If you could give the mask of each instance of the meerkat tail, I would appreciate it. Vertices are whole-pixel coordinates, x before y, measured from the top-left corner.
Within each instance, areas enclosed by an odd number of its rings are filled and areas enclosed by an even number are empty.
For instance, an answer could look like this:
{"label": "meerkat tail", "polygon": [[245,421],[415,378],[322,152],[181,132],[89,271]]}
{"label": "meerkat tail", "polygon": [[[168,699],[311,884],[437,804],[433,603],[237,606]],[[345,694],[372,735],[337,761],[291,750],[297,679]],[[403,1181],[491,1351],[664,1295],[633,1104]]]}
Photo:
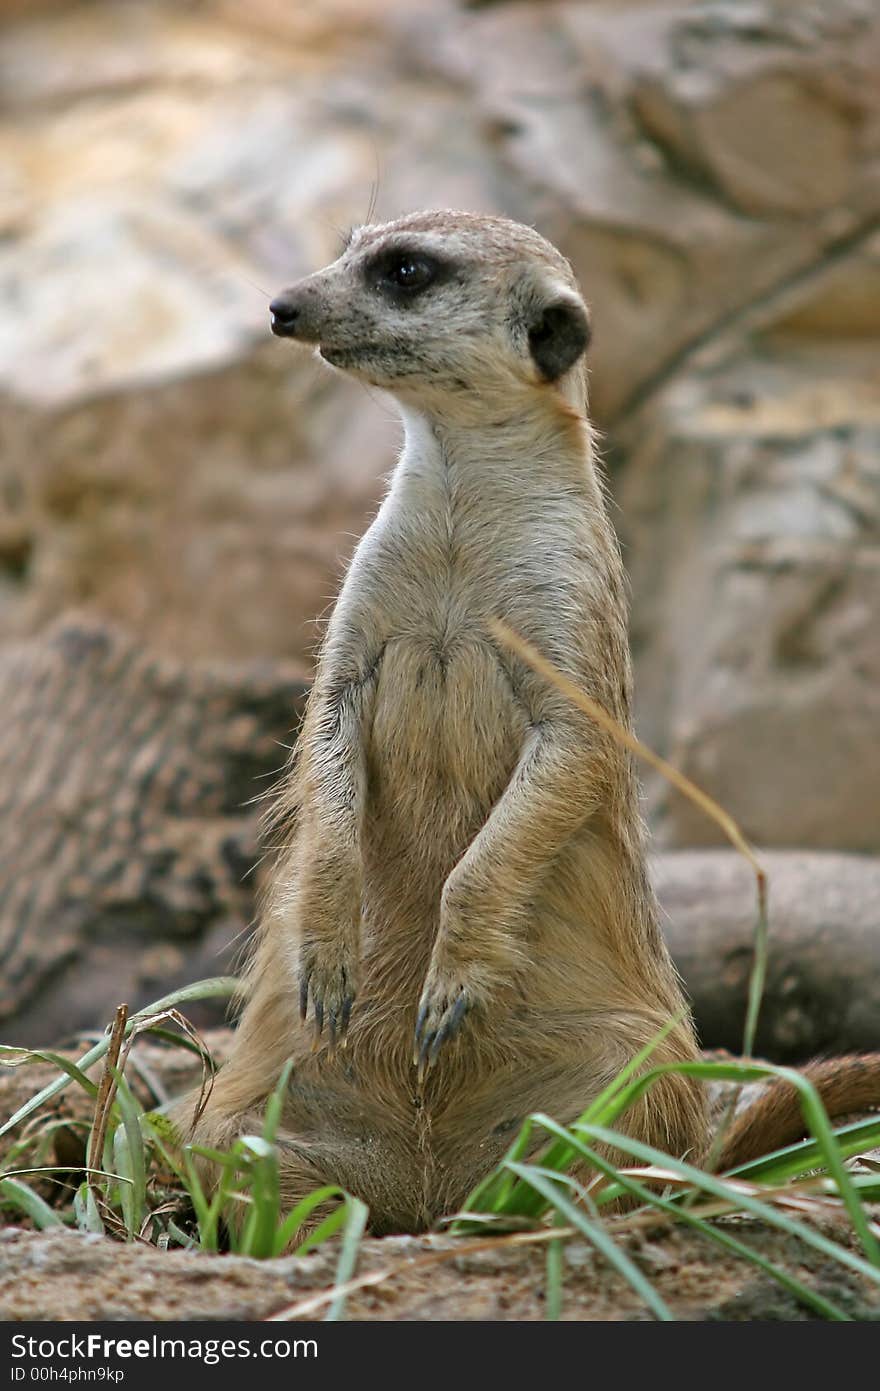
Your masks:
{"label": "meerkat tail", "polygon": [[[770,1083],[764,1095],[735,1119],[728,1132],[716,1168],[724,1172],[803,1139],[809,1130],[801,1108],[799,1092],[791,1082],[778,1078]],[[880,1052],[813,1061],[800,1071],[815,1087],[830,1119],[880,1107]]]}

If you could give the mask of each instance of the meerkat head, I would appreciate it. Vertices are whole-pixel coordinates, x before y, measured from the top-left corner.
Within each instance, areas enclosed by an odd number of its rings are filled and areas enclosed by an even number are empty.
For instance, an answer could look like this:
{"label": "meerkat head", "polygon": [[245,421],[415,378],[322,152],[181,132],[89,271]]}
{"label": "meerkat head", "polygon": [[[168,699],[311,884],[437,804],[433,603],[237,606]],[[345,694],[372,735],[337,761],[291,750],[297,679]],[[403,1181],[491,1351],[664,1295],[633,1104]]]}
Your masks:
{"label": "meerkat head", "polygon": [[478,403],[482,411],[495,400],[502,409],[529,393],[555,391],[582,410],[584,401],[583,355],[590,340],[590,318],[568,263],[554,247],[529,227],[496,217],[445,211],[413,214],[390,223],[356,229],[336,262],[283,291],[270,304],[273,333],[316,345],[320,356],[333,366],[392,393],[407,404],[452,413]]}

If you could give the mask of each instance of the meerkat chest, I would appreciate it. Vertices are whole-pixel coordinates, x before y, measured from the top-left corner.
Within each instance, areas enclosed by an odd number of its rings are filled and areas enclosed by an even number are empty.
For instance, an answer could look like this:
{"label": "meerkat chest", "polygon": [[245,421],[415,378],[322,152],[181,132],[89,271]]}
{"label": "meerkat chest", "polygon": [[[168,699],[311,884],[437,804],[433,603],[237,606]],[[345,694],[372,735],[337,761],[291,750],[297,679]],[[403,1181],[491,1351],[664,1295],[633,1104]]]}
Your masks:
{"label": "meerkat chest", "polygon": [[428,441],[423,449],[403,459],[382,509],[357,550],[331,623],[325,662],[370,673],[369,713],[364,729],[377,826],[397,825],[399,836],[424,840],[426,818],[449,817],[448,836],[432,823],[431,843],[465,844],[506,785],[528,737],[531,720],[491,632],[491,618],[501,617],[544,650],[554,650],[560,625],[569,626],[588,573],[590,542],[588,513],[576,490],[544,477],[534,460],[496,461],[488,468],[483,457],[448,464]]}
{"label": "meerkat chest", "polygon": [[368,740],[372,790],[381,809],[380,822],[393,819],[403,837],[414,835],[422,842],[426,820],[432,825],[431,843],[456,855],[475,833],[511,776],[529,732],[530,716],[515,692],[488,626],[493,615],[505,617],[536,641],[558,620],[565,564],[558,547],[536,540],[534,522],[525,508],[493,508],[486,499],[478,510],[452,506],[441,490],[427,491],[401,515],[386,517],[366,549],[362,597],[371,596],[370,613],[381,614],[382,638]]}
{"label": "meerkat chest", "polygon": [[554,496],[522,495],[511,484],[465,485],[430,475],[410,481],[405,496],[393,499],[370,551],[371,586],[378,594],[390,641],[412,644],[421,656],[420,666],[433,663],[443,678],[460,663],[471,664],[473,646],[488,643],[488,622],[493,616],[519,622],[534,639],[559,624],[559,598],[570,593],[577,575],[584,573],[579,551],[581,520],[568,498],[561,507]]}

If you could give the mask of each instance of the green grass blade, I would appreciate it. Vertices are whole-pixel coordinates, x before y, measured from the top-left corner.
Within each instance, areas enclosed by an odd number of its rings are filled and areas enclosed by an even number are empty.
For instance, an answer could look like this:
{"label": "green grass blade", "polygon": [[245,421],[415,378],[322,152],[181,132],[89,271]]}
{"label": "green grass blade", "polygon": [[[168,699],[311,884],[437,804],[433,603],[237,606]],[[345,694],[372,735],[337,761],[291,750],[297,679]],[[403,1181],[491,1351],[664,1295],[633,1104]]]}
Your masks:
{"label": "green grass blade", "polygon": [[56,1211],[49,1206],[43,1199],[26,1184],[15,1178],[7,1177],[0,1180],[0,1206],[13,1208],[25,1214],[40,1231],[53,1227],[63,1227],[64,1223]]}
{"label": "green grass blade", "polygon": [[673,1172],[694,1186],[734,1206],[736,1210],[747,1212],[784,1231],[870,1280],[880,1287],[880,1269],[808,1226],[793,1219],[760,1200],[736,1190],[724,1179],[704,1172],[680,1160],[676,1160],[651,1146],[618,1132],[584,1124],[578,1128],[590,1138],[629,1154],[642,1162]]}
{"label": "green grass blade", "polygon": [[743,1053],[748,1057],[753,1055],[757,1025],[766,977],[768,960],[768,922],[767,899],[768,886],[766,880],[762,877],[758,894],[758,910],[753,939],[753,959],[749,982],[747,1007],[743,1038]]}
{"label": "green grass blade", "polygon": [[494,1211],[503,1206],[515,1183],[515,1178],[505,1166],[507,1161],[516,1162],[524,1158],[530,1142],[533,1126],[531,1118],[526,1118],[512,1145],[497,1168],[482,1181],[468,1198],[462,1211]]}
{"label": "green grass blade", "polygon": [[[706,1080],[726,1079],[741,1082],[779,1078],[789,1082],[797,1091],[806,1126],[813,1134],[824,1164],[837,1184],[839,1193],[868,1260],[880,1270],[880,1244],[872,1233],[868,1219],[845,1166],[829,1119],[815,1086],[802,1074],[791,1068],[774,1065],[742,1064],[683,1063],[661,1065],[625,1088],[623,1093],[612,1102],[610,1110],[617,1106],[617,1115],[648,1089],[657,1078],[672,1073],[697,1077]],[[578,1130],[589,1124],[584,1117],[575,1122],[573,1129]]]}
{"label": "green grass blade", "polygon": [[[335,1275],[335,1285],[342,1288],[353,1276],[362,1238],[366,1227],[369,1213],[366,1204],[352,1195],[347,1195],[345,1205],[347,1213],[340,1254]],[[340,1321],[344,1315],[346,1296],[341,1292],[336,1295],[325,1317],[325,1321]]]}
{"label": "green grass blade", "polygon": [[[707,1192],[729,1205],[732,1210],[748,1212],[864,1276],[876,1284],[880,1284],[880,1274],[875,1267],[837,1243],[754,1197],[737,1191],[725,1179],[709,1174],[643,1143],[615,1131],[582,1123],[577,1128],[586,1136],[631,1155],[641,1162],[653,1165],[674,1173],[697,1189]],[[519,1185],[507,1201],[503,1210],[505,1215],[534,1215],[542,1210],[540,1203],[536,1204],[534,1191],[529,1191],[529,1185]],[[532,1120],[551,1130],[557,1123],[537,1113]]]}
{"label": "green grass blade", "polygon": [[139,1229],[139,1224],[133,1198],[134,1181],[132,1173],[133,1166],[131,1160],[128,1137],[124,1127],[120,1123],[113,1132],[112,1152],[114,1165],[119,1178],[130,1180],[120,1184],[119,1195],[123,1219],[128,1236],[131,1241]]}
{"label": "green grass blade", "polygon": [[106,1235],[103,1221],[98,1210],[93,1190],[86,1181],[81,1185],[74,1197],[73,1204],[75,1219],[79,1230],[95,1234]]}
{"label": "green grass blade", "polygon": [[[129,1035],[135,1026],[152,1015],[194,1000],[229,997],[239,985],[235,977],[216,977],[201,981],[173,992],[132,1015],[126,1025],[125,1036]],[[0,1137],[31,1115],[46,1101],[57,1095],[68,1087],[72,1079],[65,1065],[65,1075],[48,1084],[31,1098],[0,1126]],[[83,1072],[106,1055],[110,1040],[108,1034],[73,1065]],[[55,1065],[63,1067],[59,1059]]]}
{"label": "green grass blade", "polygon": [[267,1101],[265,1109],[262,1136],[268,1142],[274,1145],[282,1117],[284,1100],[287,1093],[294,1064],[291,1058],[284,1065],[278,1081]]}
{"label": "green grass blade", "polygon": [[303,1255],[316,1248],[341,1228],[345,1222],[347,1213],[345,1203],[340,1203],[318,1226],[313,1232],[308,1235],[301,1245],[297,1247],[295,1255]]}
{"label": "green grass blade", "polygon": [[545,1316],[548,1321],[559,1321],[562,1316],[562,1295],[564,1279],[563,1273],[564,1257],[564,1241],[560,1239],[548,1243],[546,1255],[545,1304]]}
{"label": "green grass blade", "polygon": [[[579,1153],[590,1165],[643,1204],[657,1209],[700,1232],[709,1239],[733,1252],[761,1269],[807,1307],[811,1308],[822,1317],[834,1321],[850,1321],[848,1315],[836,1305],[800,1282],[781,1267],[719,1227],[711,1225],[690,1207],[679,1205],[654,1192],[626,1174],[618,1170],[595,1151],[581,1142],[576,1142]],[[545,1117],[541,1123],[556,1135],[565,1129]]]}
{"label": "green grass blade", "polygon": [[[865,1201],[876,1202],[880,1196],[880,1174],[853,1174],[851,1180],[853,1185]],[[836,1190],[836,1185],[833,1180],[825,1179],[821,1184],[821,1191],[831,1194]]]}
{"label": "green grass blade", "polygon": [[183,1231],[173,1219],[169,1218],[167,1224],[167,1231],[169,1239],[178,1245],[190,1250],[198,1249],[198,1242],[191,1236]]}
{"label": "green grass blade", "polygon": [[[642,1065],[649,1060],[658,1047],[684,1016],[683,1012],[674,1016],[641,1048],[590,1104],[580,1119],[598,1123],[609,1123],[629,1102],[609,1113],[608,1109],[626,1088],[629,1081]],[[462,1211],[496,1210],[496,1206],[504,1203],[515,1181],[505,1160],[517,1162],[524,1157],[531,1135],[531,1119],[527,1118],[505,1159],[468,1198]],[[541,1157],[542,1167],[563,1171],[576,1153],[564,1139],[557,1146],[553,1146]]]}
{"label": "green grass blade", "polygon": [[0,1045],[0,1052],[12,1052],[20,1054],[25,1054],[27,1059],[46,1062],[55,1066],[65,1073],[70,1080],[77,1082],[84,1091],[94,1099],[97,1094],[97,1084],[87,1077],[81,1067],[56,1052],[44,1050],[25,1050],[13,1048],[5,1045]]}
{"label": "green grass blade", "polygon": [[600,1222],[592,1221],[559,1190],[557,1175],[546,1174],[534,1166],[521,1164],[511,1164],[512,1170],[525,1183],[533,1187],[568,1224],[578,1229],[586,1238],[624,1278],[660,1321],[671,1321],[673,1317],[666,1303],[631,1259],[618,1245]]}
{"label": "green grass blade", "polygon": [[[870,1262],[880,1270],[880,1245],[873,1233],[858,1194],[846,1169],[828,1117],[817,1091],[807,1078],[793,1069],[776,1065],[699,1063],[671,1063],[658,1066],[618,1091],[604,1108],[606,1115],[615,1119],[644,1094],[658,1078],[673,1073],[691,1076],[704,1080],[725,1080],[743,1082],[781,1078],[791,1083],[798,1093],[807,1128],[812,1131],[824,1165],[835,1180],[855,1231]],[[541,1167],[563,1171],[572,1161],[574,1155],[569,1141],[555,1141],[540,1157]],[[534,1196],[523,1192],[517,1210],[522,1216],[534,1216],[536,1212]],[[592,1123],[586,1110],[570,1129],[575,1132],[588,1129]]]}
{"label": "green grass blade", "polygon": [[590,1104],[583,1114],[583,1118],[594,1123],[607,1123],[605,1113],[608,1106],[633,1078],[638,1069],[652,1057],[662,1042],[686,1016],[687,1011],[683,1009],[669,1020],[632,1058]]}
{"label": "green grass blade", "polygon": [[[315,1209],[324,1202],[336,1197],[344,1200],[347,1195],[343,1189],[335,1185],[329,1185],[316,1190],[301,1200],[287,1216],[277,1232],[275,1254],[280,1256]],[[299,1247],[296,1254],[303,1254],[303,1248]]]}
{"label": "green grass blade", "polygon": [[196,1144],[184,1146],[186,1152],[208,1159],[222,1168],[240,1172],[246,1167],[246,1160],[242,1158],[241,1151],[235,1147],[230,1151],[222,1151]]}
{"label": "green grass blade", "polygon": [[205,1057],[203,1050],[192,1040],[185,1035],[160,1026],[145,1028],[142,1032],[144,1036],[149,1036],[160,1041],[190,1052],[200,1059]]}
{"label": "green grass blade", "polygon": [[[816,1140],[804,1140],[728,1171],[731,1175],[776,1185],[814,1169],[822,1167],[821,1149]],[[874,1118],[833,1129],[841,1159],[845,1160],[868,1150],[880,1147],[880,1119]]]}
{"label": "green grass blade", "polygon": [[113,1074],[117,1083],[116,1104],[120,1112],[126,1143],[125,1147],[128,1163],[127,1172],[132,1181],[131,1190],[126,1196],[125,1187],[122,1194],[123,1204],[127,1203],[132,1223],[125,1219],[130,1234],[133,1238],[140,1228],[147,1211],[146,1174],[147,1166],[144,1139],[141,1127],[142,1109],[137,1102],[124,1075],[118,1069],[114,1069]]}
{"label": "green grass blade", "polygon": [[217,1251],[216,1229],[219,1216],[219,1207],[214,1210],[214,1204],[210,1203],[206,1195],[190,1153],[185,1148],[182,1155],[186,1181],[186,1188],[195,1212],[199,1233],[201,1250]]}
{"label": "green grass blade", "polygon": [[[250,1206],[240,1242],[235,1245],[238,1253],[260,1259],[273,1255],[276,1232],[280,1218],[280,1190],[277,1151],[275,1145],[259,1137],[242,1137],[241,1144],[247,1148],[248,1168],[244,1185],[250,1198]],[[248,1141],[259,1140],[261,1145],[256,1148]]]}
{"label": "green grass blade", "polygon": [[248,1158],[247,1186],[250,1198],[250,1207],[238,1249],[240,1253],[259,1259],[276,1255],[281,1203],[278,1153],[275,1141],[281,1122],[285,1099],[293,1066],[292,1060],[287,1061],[265,1107],[261,1136],[242,1137],[240,1144],[246,1147]]}

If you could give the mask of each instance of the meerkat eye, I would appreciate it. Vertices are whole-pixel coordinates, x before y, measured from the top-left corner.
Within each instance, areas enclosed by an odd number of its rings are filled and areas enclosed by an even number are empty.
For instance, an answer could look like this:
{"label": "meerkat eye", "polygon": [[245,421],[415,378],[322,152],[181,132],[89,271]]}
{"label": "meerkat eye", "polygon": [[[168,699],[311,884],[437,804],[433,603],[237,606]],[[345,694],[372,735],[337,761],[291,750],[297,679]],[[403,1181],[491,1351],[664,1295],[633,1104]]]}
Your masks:
{"label": "meerkat eye", "polygon": [[402,251],[384,253],[370,268],[370,278],[381,289],[399,298],[413,296],[425,290],[438,281],[442,269],[441,264],[434,258],[421,253]]}
{"label": "meerkat eye", "polygon": [[412,291],[425,289],[435,278],[435,270],[431,262],[423,257],[404,255],[400,255],[393,260],[386,269],[385,278],[398,288]]}

